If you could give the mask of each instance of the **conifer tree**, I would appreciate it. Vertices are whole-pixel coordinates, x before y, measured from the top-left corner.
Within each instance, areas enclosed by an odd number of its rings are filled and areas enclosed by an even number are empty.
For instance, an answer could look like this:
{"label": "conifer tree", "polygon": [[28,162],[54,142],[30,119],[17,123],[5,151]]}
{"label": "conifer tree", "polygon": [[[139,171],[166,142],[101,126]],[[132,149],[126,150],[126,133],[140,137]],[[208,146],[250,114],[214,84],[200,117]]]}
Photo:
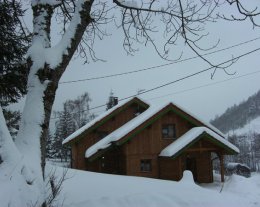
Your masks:
{"label": "conifer tree", "polygon": [[56,123],[56,129],[52,146],[52,151],[55,153],[52,155],[56,158],[60,158],[62,162],[63,160],[67,161],[70,157],[70,149],[67,148],[62,145],[62,141],[76,130],[76,126],[70,111],[68,109],[68,101],[64,103],[64,107],[62,112],[57,112],[59,119]]}
{"label": "conifer tree", "polygon": [[26,91],[26,86],[27,72],[26,65],[22,63],[25,62],[25,54],[28,48],[28,36],[24,33],[20,23],[19,17],[23,16],[24,12],[21,8],[21,4],[15,1],[11,1],[1,0],[0,3],[0,49],[0,96],[1,106],[6,105],[10,102],[16,102]]}
{"label": "conifer tree", "polygon": [[95,117],[94,114],[90,113],[89,107],[91,100],[88,93],[87,92],[79,96],[74,100],[67,100],[63,105],[63,111],[57,112],[56,111],[56,116],[60,118],[58,120],[56,123],[56,127],[54,137],[54,139],[51,147],[53,152],[53,157],[58,158],[59,158],[66,161],[70,158],[70,149],[62,145],[62,141],[75,131],[90,121]]}
{"label": "conifer tree", "polygon": [[19,129],[19,125],[21,116],[21,113],[18,111],[13,111],[5,109],[6,110],[3,110],[4,115],[6,120],[7,126],[11,135],[14,140],[16,136]]}
{"label": "conifer tree", "polygon": [[70,112],[76,125],[76,127],[77,129],[85,125],[85,124],[93,119],[93,114],[90,113],[89,108],[90,110],[90,105],[91,99],[88,93],[86,91],[85,93],[79,96],[74,100],[70,100],[66,102],[66,106]]}

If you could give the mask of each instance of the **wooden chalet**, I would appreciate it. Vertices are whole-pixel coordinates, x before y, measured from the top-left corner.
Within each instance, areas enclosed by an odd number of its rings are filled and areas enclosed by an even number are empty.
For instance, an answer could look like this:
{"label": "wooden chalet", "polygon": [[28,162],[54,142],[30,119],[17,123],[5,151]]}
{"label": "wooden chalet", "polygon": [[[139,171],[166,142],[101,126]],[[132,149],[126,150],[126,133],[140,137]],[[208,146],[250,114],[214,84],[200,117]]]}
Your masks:
{"label": "wooden chalet", "polygon": [[239,149],[227,141],[222,133],[212,126],[200,120],[172,102],[161,106],[153,107],[136,97],[128,101],[117,105],[105,113],[81,128],[64,140],[63,144],[71,146],[72,152],[72,168],[104,173],[147,177],[172,180],[177,181],[181,179],[184,170],[189,170],[193,173],[194,181],[201,183],[206,183],[213,182],[212,155],[214,152],[220,160],[221,174],[222,181],[224,181],[224,166],[223,159],[224,155],[229,155],[239,153]]}

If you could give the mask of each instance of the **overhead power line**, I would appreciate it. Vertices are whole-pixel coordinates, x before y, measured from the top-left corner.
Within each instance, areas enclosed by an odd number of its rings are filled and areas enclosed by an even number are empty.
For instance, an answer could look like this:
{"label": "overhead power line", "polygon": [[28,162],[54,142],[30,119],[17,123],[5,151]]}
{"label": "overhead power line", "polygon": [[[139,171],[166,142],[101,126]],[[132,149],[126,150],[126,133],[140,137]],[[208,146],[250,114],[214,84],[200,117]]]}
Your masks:
{"label": "overhead power line", "polygon": [[149,100],[152,100],[165,97],[170,96],[176,94],[178,94],[190,91],[197,89],[198,89],[210,86],[215,85],[226,82],[237,79],[249,76],[255,74],[260,73],[260,70],[259,70],[249,73],[238,76],[231,78],[220,81],[219,81],[212,83],[201,85],[196,87],[190,88],[183,90],[178,91],[171,93],[160,96],[155,97],[151,98],[147,99]]}
{"label": "overhead power line", "polygon": [[[103,76],[99,76],[90,78],[74,80],[70,81],[63,81],[58,84],[67,84],[72,83],[89,81],[102,79],[115,77],[120,76],[127,75],[140,72],[151,70],[155,69],[160,68],[174,64],[175,64],[188,61],[194,59],[198,58],[200,56],[194,56],[192,57],[186,58],[181,60],[177,60],[169,63],[153,66],[141,69],[131,71],[120,73],[112,74]],[[227,50],[255,41],[260,39],[260,37],[259,37],[239,43],[228,47],[217,50],[201,55],[201,56],[205,56],[213,54]]]}
{"label": "overhead power line", "polygon": [[[237,79],[249,76],[255,74],[260,73],[260,70],[258,70],[250,73],[247,73],[243,75],[238,76],[231,78],[216,82],[202,85],[196,87],[190,88],[183,90],[178,91],[171,93],[160,96],[155,97],[147,99],[144,100],[152,100],[165,97],[177,94],[179,94],[194,90],[207,87],[210,86],[215,85],[226,82]],[[96,113],[100,113],[106,111],[104,110],[100,110],[98,111],[94,112]],[[56,119],[61,117],[54,117],[51,119]],[[88,110],[93,110],[92,108]],[[105,106],[107,105],[102,105]]]}
{"label": "overhead power line", "polygon": [[[212,83],[202,85],[195,87],[182,90],[171,93],[166,94],[161,96],[153,97],[154,98],[144,99],[145,100],[153,100],[166,97],[169,96],[177,94],[179,94],[194,90],[207,87],[210,86],[215,85],[226,82],[237,79],[249,76],[255,74],[260,73],[260,70],[258,70],[256,71],[242,75],[227,79],[220,81],[219,81]],[[100,113],[106,111],[104,110],[100,110],[96,112],[94,113]]]}
{"label": "overhead power line", "polygon": [[[233,58],[222,62],[216,65],[216,67],[213,67],[213,66],[199,71],[183,77],[173,81],[160,85],[150,89],[144,91],[139,93],[138,95],[141,95],[149,92],[154,91],[172,84],[174,84],[178,82],[180,82],[184,80],[200,74],[206,72],[215,68],[233,61],[251,54],[256,52],[260,50],[260,48],[257,48],[241,55],[234,57]],[[87,109],[89,110],[93,110],[99,108],[107,106],[105,105],[107,104],[103,104],[98,106],[97,106]],[[136,94],[134,94],[118,100],[119,102],[136,96]],[[56,119],[61,117],[54,117],[50,119]],[[248,75],[250,74],[246,74],[243,76]],[[81,111],[84,112],[85,110]],[[235,77],[234,78],[235,80]]]}
{"label": "overhead power line", "polygon": [[[201,70],[197,72],[191,74],[183,77],[183,78],[178,79],[164,84],[158,86],[144,91],[139,93],[139,95],[141,95],[152,91],[157,90],[166,86],[179,82],[192,77],[200,74],[215,68],[233,61],[253,53],[259,51],[260,49],[260,48],[256,48],[258,49],[255,49],[243,54],[228,60],[220,63],[215,66],[212,66],[203,70]],[[128,99],[133,97],[137,95],[132,95],[130,96],[129,96],[119,100],[120,101]]]}

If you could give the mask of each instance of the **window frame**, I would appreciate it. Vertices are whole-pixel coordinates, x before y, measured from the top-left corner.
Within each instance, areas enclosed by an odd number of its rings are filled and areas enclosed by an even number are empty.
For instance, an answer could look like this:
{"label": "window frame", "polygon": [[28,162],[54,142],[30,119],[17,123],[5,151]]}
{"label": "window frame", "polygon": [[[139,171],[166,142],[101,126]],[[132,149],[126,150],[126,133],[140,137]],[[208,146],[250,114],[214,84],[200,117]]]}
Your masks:
{"label": "window frame", "polygon": [[140,162],[140,171],[145,173],[149,173],[152,172],[152,159],[141,159]]}
{"label": "window frame", "polygon": [[[162,138],[165,139],[175,139],[177,138],[176,133],[176,124],[162,124],[161,132],[162,134]],[[172,135],[171,136],[170,129],[171,131],[170,127],[172,127],[173,133],[172,131]],[[164,130],[167,130],[167,133],[164,133]]]}

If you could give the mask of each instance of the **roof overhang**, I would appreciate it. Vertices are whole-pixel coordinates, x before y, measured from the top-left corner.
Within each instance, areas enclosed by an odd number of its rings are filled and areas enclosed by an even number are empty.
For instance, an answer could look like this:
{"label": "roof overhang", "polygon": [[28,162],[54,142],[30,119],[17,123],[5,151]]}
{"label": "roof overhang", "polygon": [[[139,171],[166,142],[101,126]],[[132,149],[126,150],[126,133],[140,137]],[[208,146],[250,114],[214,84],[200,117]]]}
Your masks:
{"label": "roof overhang", "polygon": [[71,145],[76,142],[77,142],[83,138],[85,138],[88,133],[92,133],[91,132],[99,127],[104,124],[116,115],[122,111],[126,109],[126,107],[134,103],[136,103],[144,107],[144,108],[148,108],[150,106],[142,100],[137,97],[134,97],[126,102],[122,102],[122,103],[115,106],[100,116],[99,116],[82,127],[73,133],[68,137],[64,140],[62,144],[66,146],[67,145]]}
{"label": "roof overhang", "polygon": [[[144,112],[140,115],[113,132],[86,150],[85,157],[91,160],[93,155],[96,158],[102,155],[105,151],[106,145],[110,150],[111,148],[110,144],[113,142],[113,146],[119,146],[127,142],[145,129],[152,124],[161,117],[169,112],[173,112],[184,119],[190,123],[196,128],[200,128],[199,126],[203,126],[203,128],[207,129],[204,135],[212,142],[221,147],[231,154],[235,154],[239,152],[238,148],[234,147],[229,148],[224,146],[230,144],[225,138],[225,136],[218,130],[214,127],[200,120],[194,116],[172,103],[168,103],[170,104],[165,105],[157,110],[152,110],[151,107]],[[201,138],[198,134],[193,140],[195,142]],[[188,147],[194,143],[189,143],[182,147]],[[132,127],[129,131],[129,125],[133,125],[136,127]],[[152,113],[148,114],[151,109]],[[181,137],[176,140],[177,142]],[[220,139],[216,139],[217,136]],[[98,154],[99,156],[95,155]],[[88,152],[91,151],[91,153]]]}
{"label": "roof overhang", "polygon": [[194,127],[165,148],[161,152],[159,156],[164,157],[168,157],[175,158],[177,157],[188,149],[200,140],[205,139],[210,142],[219,147],[224,154],[237,154],[239,153],[239,149],[235,146],[222,137],[220,136],[210,129],[205,127]]}

